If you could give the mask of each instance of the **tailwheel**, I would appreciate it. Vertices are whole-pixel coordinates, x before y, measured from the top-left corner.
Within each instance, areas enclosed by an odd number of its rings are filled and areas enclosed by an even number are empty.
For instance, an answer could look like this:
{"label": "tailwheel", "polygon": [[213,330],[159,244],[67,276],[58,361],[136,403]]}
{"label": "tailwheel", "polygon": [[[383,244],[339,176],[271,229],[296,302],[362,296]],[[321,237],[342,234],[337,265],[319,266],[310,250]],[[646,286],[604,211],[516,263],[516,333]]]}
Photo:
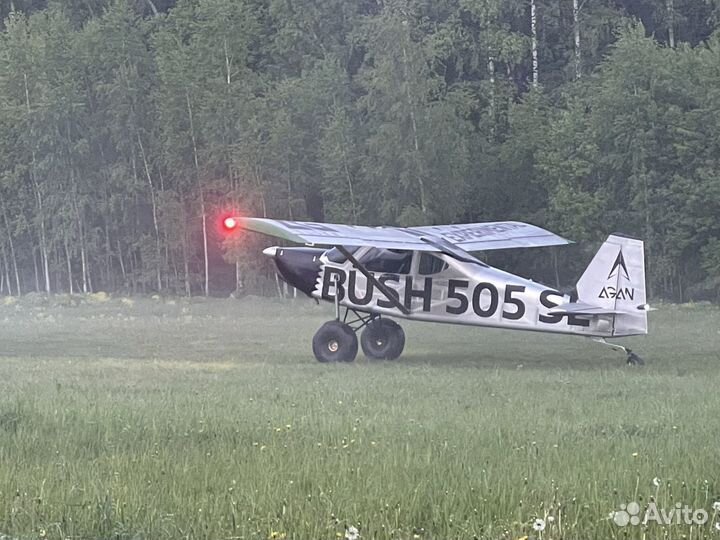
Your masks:
{"label": "tailwheel", "polygon": [[626,349],[627,357],[626,361],[628,365],[635,366],[644,366],[644,360],[639,356],[635,353],[630,350],[631,349]]}
{"label": "tailwheel", "polygon": [[374,319],[366,325],[361,335],[361,344],[364,354],[371,359],[382,359],[393,360],[399,357],[404,349],[405,339],[405,335],[401,326],[392,320],[386,319]]}
{"label": "tailwheel", "polygon": [[624,352],[626,355],[626,361],[627,365],[632,366],[642,366],[645,364],[644,360],[630,349],[619,344],[611,343],[606,342],[604,338],[600,337],[593,337],[592,340],[603,345],[610,347],[610,348]]}
{"label": "tailwheel", "polygon": [[313,338],[312,346],[314,354],[317,360],[324,363],[331,362],[351,362],[355,359],[358,349],[358,341],[354,331],[348,324],[335,320],[326,323],[317,331]]}

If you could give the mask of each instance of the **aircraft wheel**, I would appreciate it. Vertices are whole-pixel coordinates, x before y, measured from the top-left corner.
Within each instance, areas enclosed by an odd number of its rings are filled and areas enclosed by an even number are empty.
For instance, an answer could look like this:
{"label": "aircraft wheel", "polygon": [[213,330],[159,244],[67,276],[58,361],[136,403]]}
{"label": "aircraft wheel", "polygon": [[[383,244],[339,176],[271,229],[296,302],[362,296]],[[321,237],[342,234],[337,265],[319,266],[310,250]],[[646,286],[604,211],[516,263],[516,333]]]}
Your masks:
{"label": "aircraft wheel", "polygon": [[312,344],[314,354],[317,360],[324,363],[329,362],[351,362],[355,359],[358,349],[358,341],[354,331],[350,326],[339,321],[334,320],[325,323],[314,335]]}
{"label": "aircraft wheel", "polygon": [[405,335],[401,326],[394,321],[387,319],[376,319],[367,324],[361,335],[361,344],[364,354],[371,359],[382,359],[393,360],[399,357],[404,348],[405,342]]}

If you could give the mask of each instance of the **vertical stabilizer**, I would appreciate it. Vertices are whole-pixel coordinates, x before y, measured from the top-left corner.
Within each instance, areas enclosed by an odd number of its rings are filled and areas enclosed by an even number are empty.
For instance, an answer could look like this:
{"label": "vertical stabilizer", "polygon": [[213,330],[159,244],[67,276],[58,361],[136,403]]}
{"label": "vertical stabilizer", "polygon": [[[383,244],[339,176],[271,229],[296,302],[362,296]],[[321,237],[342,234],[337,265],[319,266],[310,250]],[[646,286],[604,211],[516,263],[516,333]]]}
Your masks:
{"label": "vertical stabilizer", "polygon": [[578,282],[577,291],[579,300],[603,308],[616,311],[613,335],[617,336],[641,334],[647,334],[647,312],[644,255],[644,245],[642,241],[612,234],[600,248]]}

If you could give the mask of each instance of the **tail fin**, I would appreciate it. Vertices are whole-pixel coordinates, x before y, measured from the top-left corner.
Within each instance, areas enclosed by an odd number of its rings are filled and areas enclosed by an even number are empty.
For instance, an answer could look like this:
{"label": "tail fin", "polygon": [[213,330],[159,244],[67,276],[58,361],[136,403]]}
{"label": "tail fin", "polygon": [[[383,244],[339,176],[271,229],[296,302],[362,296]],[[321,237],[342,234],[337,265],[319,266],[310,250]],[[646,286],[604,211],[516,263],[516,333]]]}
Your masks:
{"label": "tail fin", "polygon": [[613,335],[617,336],[641,334],[647,334],[647,313],[644,256],[644,246],[642,241],[612,234],[600,248],[578,282],[577,291],[579,300],[615,312]]}

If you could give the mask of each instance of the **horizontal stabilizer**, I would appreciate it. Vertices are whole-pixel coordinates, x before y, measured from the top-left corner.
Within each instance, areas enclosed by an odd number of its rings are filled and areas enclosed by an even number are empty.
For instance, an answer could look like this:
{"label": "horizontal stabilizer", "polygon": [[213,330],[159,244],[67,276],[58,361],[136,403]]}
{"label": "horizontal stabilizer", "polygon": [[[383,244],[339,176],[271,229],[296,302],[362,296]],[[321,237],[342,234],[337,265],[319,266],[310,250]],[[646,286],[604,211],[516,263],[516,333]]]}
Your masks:
{"label": "horizontal stabilizer", "polygon": [[622,314],[628,312],[612,308],[606,308],[581,302],[575,303],[567,303],[558,306],[549,311],[549,315],[583,315],[587,316],[600,315],[613,315]]}

